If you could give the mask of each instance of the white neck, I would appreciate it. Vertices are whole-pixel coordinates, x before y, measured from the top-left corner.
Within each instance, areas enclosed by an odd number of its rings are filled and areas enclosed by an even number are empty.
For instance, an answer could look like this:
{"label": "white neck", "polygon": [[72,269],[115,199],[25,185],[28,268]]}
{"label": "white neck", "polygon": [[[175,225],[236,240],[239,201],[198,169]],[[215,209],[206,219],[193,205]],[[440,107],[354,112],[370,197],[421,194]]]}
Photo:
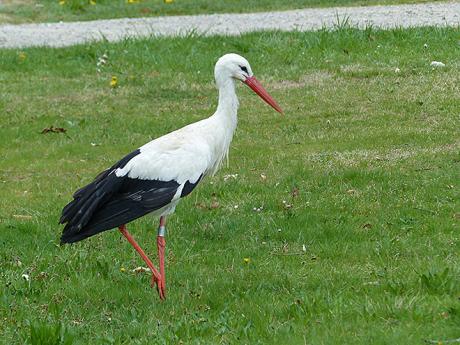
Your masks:
{"label": "white neck", "polygon": [[213,173],[217,170],[221,162],[228,156],[228,152],[237,124],[237,119],[238,101],[235,90],[235,82],[233,78],[229,77],[225,78],[216,78],[216,82],[219,90],[219,97],[217,109],[213,116],[210,119],[215,127],[213,129],[214,139],[215,137],[214,146],[215,161],[213,169]]}
{"label": "white neck", "polygon": [[239,105],[235,90],[235,82],[233,78],[222,78],[217,80],[217,84],[219,91],[218,108],[217,106],[216,114],[224,117],[231,121],[236,126],[238,105]]}

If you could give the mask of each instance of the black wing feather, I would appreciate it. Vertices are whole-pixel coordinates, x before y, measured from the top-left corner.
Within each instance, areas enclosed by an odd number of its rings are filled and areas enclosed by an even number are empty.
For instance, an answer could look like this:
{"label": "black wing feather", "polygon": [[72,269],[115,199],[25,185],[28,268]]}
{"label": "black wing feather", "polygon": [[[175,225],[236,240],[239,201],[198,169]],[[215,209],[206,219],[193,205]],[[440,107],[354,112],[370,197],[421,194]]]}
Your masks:
{"label": "black wing feather", "polygon": [[[141,153],[139,149],[128,155],[108,169],[99,174],[94,181],[75,192],[73,196],[74,200],[64,207],[60,220],[61,225],[66,223],[61,238],[61,243],[70,243],[82,240],[103,231],[108,230],[129,222],[155,210],[159,209],[170,203],[180,186],[176,181],[142,180],[125,176],[117,177],[114,170],[124,167],[133,157]],[[181,193],[181,198],[187,195],[197,186],[202,176],[194,183],[186,182]]]}
{"label": "black wing feather", "polygon": [[[78,215],[86,211],[85,204],[90,196],[96,192],[99,194],[98,203],[100,203],[105,198],[100,194],[104,191],[108,192],[117,190],[121,185],[121,181],[113,178],[116,174],[112,174],[117,168],[122,168],[134,157],[140,154],[140,150],[137,149],[124,157],[110,168],[97,175],[93,182],[76,191],[73,195],[74,200],[72,201],[64,207],[60,220],[60,224],[71,223],[73,219],[78,219]],[[106,198],[111,195],[106,195]]]}
{"label": "black wing feather", "polygon": [[99,204],[98,208],[94,212],[90,213],[90,219],[83,225],[78,221],[87,221],[87,216],[86,212],[75,224],[68,223],[65,228],[60,242],[69,243],[79,241],[103,231],[108,230],[129,222],[155,210],[162,208],[171,202],[179,186],[177,182],[173,181],[141,180],[124,177],[122,187],[103,205]]}

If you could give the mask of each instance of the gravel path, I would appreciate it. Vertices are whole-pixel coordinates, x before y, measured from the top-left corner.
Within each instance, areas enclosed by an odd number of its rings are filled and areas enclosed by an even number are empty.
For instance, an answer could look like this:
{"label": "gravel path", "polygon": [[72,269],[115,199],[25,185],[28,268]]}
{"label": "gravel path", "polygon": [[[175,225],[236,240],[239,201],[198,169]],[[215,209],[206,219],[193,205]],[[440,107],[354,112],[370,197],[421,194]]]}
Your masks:
{"label": "gravel path", "polygon": [[437,25],[443,26],[447,25],[454,26],[460,25],[460,1],[454,2],[407,5],[358,7],[345,7],[295,10],[280,12],[270,12],[246,14],[222,14],[123,19],[104,20],[80,22],[9,25],[0,26],[0,48],[15,48],[35,46],[51,46],[56,47],[67,46],[105,38],[109,41],[117,41],[127,37],[143,37],[151,35],[180,35],[194,30],[208,35],[219,34],[237,35],[244,32],[272,29],[304,31],[318,29],[324,26],[333,27],[337,22],[338,17],[341,21],[348,17],[350,24],[362,27],[368,25],[385,28]]}

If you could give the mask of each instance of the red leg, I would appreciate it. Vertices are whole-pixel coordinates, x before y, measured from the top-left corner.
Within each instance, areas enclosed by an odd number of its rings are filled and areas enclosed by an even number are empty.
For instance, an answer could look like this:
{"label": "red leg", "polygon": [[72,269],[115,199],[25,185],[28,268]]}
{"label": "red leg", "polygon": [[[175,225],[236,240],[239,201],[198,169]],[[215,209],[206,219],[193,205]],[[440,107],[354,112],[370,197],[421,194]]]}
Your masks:
{"label": "red leg", "polygon": [[153,275],[152,276],[152,285],[157,284],[161,300],[162,299],[166,298],[165,297],[161,288],[160,287],[160,283],[162,282],[162,278],[160,274],[156,268],[154,267],[152,262],[147,256],[140,246],[137,243],[128,231],[125,225],[123,225],[119,227],[120,232],[124,235],[129,242],[135,249],[140,255],[144,261],[150,269]]}
{"label": "red leg", "polygon": [[167,221],[163,215],[160,219],[160,225],[158,229],[157,240],[157,246],[159,261],[159,266],[161,279],[159,283],[158,282],[159,289],[162,293],[165,298],[166,295],[166,279],[164,263],[166,262],[164,257],[166,244],[165,237],[166,233],[166,229],[165,225]]}

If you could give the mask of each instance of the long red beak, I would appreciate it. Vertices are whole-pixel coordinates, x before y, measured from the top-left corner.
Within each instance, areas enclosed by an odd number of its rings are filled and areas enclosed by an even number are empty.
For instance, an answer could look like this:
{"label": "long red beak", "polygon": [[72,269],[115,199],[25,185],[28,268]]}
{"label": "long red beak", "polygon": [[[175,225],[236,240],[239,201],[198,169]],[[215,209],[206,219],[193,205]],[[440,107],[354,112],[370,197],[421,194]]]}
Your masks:
{"label": "long red beak", "polygon": [[259,82],[253,75],[252,77],[248,77],[244,82],[256,93],[267,103],[280,113],[283,114],[283,110],[280,107]]}

